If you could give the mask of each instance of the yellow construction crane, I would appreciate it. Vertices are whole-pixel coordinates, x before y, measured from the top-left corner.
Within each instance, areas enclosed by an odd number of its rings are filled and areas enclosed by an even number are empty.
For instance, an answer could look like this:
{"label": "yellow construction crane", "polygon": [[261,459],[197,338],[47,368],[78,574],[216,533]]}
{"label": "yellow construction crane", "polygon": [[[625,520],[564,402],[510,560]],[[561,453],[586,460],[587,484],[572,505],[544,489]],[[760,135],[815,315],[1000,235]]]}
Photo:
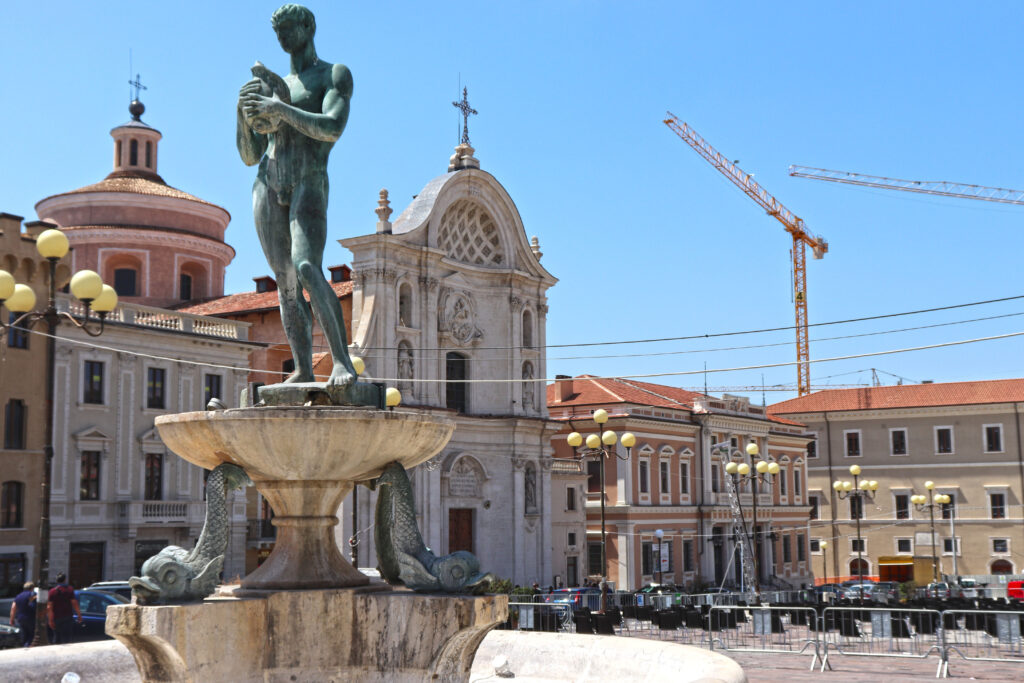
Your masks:
{"label": "yellow construction crane", "polygon": [[796,326],[797,384],[799,396],[810,392],[805,246],[810,246],[815,259],[821,259],[828,250],[828,242],[822,237],[808,233],[803,220],[796,216],[753,180],[752,176],[725,158],[687,124],[669,112],[664,123],[706,160],[756,202],[769,214],[781,222],[792,237],[792,262]]}
{"label": "yellow construction crane", "polygon": [[791,165],[788,172],[792,176],[855,185],[969,199],[1011,204],[1024,205],[1024,191],[942,181],[914,181],[809,167]]}

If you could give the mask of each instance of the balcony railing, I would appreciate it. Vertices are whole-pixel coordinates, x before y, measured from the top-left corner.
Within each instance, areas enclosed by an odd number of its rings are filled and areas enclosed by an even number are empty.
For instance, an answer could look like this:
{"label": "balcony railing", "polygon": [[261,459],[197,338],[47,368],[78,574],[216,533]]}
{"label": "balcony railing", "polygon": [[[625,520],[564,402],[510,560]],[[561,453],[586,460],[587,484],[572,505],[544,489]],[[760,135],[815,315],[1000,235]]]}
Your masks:
{"label": "balcony railing", "polygon": [[556,458],[551,461],[551,472],[554,474],[577,474],[582,473],[582,462],[577,460],[559,459]]}
{"label": "balcony railing", "polygon": [[[243,340],[248,340],[248,329],[251,323],[199,315],[129,303],[119,303],[115,310],[107,314],[106,321],[112,322],[173,331],[184,332],[203,336]],[[58,307],[78,317],[85,317],[85,307],[78,301],[66,295],[61,295]]]}
{"label": "balcony railing", "polygon": [[164,524],[200,525],[204,522],[206,504],[201,501],[123,501],[118,503],[118,523],[125,527]]}

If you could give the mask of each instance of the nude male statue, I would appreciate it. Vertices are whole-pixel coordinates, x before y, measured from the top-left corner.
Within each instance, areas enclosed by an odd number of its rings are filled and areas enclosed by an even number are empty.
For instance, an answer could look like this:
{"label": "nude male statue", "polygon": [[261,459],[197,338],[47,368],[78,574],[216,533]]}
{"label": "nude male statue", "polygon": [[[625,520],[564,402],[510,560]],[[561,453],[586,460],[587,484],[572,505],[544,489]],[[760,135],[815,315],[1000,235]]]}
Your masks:
{"label": "nude male statue", "polygon": [[[282,80],[257,63],[253,78],[241,88],[238,101],[236,144],[245,165],[260,165],[253,189],[254,222],[263,250],[277,281],[283,326],[295,363],[295,371],[284,382],[312,382],[312,316],[303,296],[303,288],[309,295],[312,312],[326,337],[334,364],[328,385],[349,386],[357,377],[348,353],[343,315],[337,296],[323,275],[322,258],[327,236],[326,213],[328,198],[327,159],[333,146],[345,129],[354,82],[347,66],[320,61],[314,48],[315,19],[311,11],[300,5],[286,4],[273,13],[272,24],[282,48],[290,55],[290,73]],[[276,81],[279,93],[267,80]]]}

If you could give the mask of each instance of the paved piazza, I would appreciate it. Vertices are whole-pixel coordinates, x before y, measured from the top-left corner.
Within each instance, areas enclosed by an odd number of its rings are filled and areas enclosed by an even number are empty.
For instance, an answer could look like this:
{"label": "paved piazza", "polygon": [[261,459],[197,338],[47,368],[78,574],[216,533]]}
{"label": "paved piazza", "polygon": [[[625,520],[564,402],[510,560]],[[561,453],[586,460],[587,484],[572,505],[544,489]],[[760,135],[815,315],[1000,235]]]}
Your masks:
{"label": "paved piazza", "polygon": [[[723,652],[742,666],[750,683],[764,683],[780,681],[797,682],[804,681],[869,682],[901,683],[915,681],[935,680],[938,658],[933,656],[926,659],[901,659],[895,658],[846,656],[830,653],[829,660],[833,671],[822,672],[809,670],[812,655],[776,655],[763,653]],[[1024,680],[1024,663],[1010,663],[960,660],[954,657],[950,661],[950,679],[988,681],[1004,683]]]}

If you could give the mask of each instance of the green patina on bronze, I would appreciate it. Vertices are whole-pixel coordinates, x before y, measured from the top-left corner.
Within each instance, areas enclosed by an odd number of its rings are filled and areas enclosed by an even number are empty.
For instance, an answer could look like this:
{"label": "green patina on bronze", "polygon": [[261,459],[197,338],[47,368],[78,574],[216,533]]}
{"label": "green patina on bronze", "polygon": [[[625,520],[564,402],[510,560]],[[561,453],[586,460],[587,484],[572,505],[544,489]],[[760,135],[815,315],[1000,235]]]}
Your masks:
{"label": "green patina on bronze", "polygon": [[[338,298],[323,274],[322,259],[327,237],[328,172],[328,155],[346,127],[353,85],[348,67],[319,60],[314,46],[315,18],[308,8],[288,3],[273,13],[272,24],[281,46],[290,56],[290,73],[282,79],[259,62],[251,69],[254,77],[241,87],[238,100],[236,144],[241,158],[248,165],[260,165],[253,188],[254,221],[263,250],[277,281],[283,326],[295,363],[295,371],[283,382],[304,385],[314,382],[312,342],[313,316],[323,331],[333,360],[333,370],[326,383],[335,404],[380,405],[380,389],[370,384],[359,390],[345,391],[356,383],[356,374],[349,356],[343,314]],[[260,399],[279,404],[283,401],[273,386],[260,388]],[[293,387],[287,394],[289,400],[297,394]],[[307,304],[303,290],[310,296]]]}

